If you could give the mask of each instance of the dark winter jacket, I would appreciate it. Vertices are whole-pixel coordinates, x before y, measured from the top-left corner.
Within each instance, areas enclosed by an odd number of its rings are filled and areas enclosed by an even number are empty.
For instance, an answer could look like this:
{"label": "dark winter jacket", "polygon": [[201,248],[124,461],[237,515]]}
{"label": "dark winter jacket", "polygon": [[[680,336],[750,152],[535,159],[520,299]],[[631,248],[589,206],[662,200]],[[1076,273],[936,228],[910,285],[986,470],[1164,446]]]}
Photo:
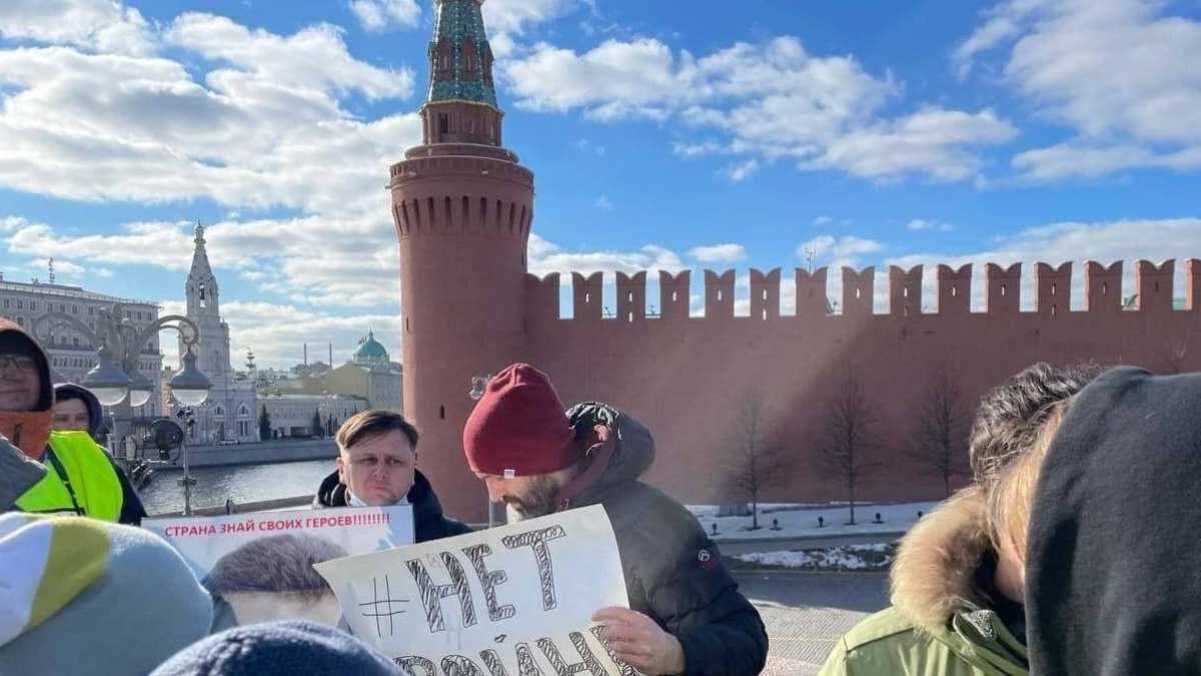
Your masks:
{"label": "dark winter jacket", "polygon": [[1183,675],[1201,673],[1201,548],[1197,536],[1201,526],[1198,492],[1201,478],[1201,373],[1157,378],[1142,370],[1127,367],[1109,371],[1076,396],[1047,453],[1035,491],[1027,548],[1027,605],[1032,673],[1045,676]]}
{"label": "dark winter jacket", "polygon": [[[420,471],[416,471],[414,483],[407,495],[407,502],[413,506],[415,537],[418,543],[464,534],[472,531],[467,525],[444,516],[441,505],[429,482]],[[313,508],[342,507],[349,506],[349,498],[346,486],[340,482],[337,470],[326,477],[322,482],[313,501]]]}
{"label": "dark winter jacket", "polygon": [[891,571],[892,606],[863,620],[838,641],[821,672],[821,676],[890,676],[897,674],[916,676],[1019,676],[1027,673],[1026,649],[1022,641],[1023,608],[1003,597],[991,582],[996,570],[985,519],[985,502],[979,488],[964,489],[920,521],[903,539]]}
{"label": "dark winter jacket", "polygon": [[605,506],[616,536],[631,608],[649,616],[681,642],[688,676],[749,676],[760,673],[765,663],[769,640],[758,612],[740,592],[723,563],[717,546],[708,538],[692,514],[671,498],[638,480],[654,461],[654,442],[649,432],[634,419],[604,404],[588,403],[575,406],[568,413],[578,443],[589,450],[583,476],[560,493],[560,509],[598,504]]}

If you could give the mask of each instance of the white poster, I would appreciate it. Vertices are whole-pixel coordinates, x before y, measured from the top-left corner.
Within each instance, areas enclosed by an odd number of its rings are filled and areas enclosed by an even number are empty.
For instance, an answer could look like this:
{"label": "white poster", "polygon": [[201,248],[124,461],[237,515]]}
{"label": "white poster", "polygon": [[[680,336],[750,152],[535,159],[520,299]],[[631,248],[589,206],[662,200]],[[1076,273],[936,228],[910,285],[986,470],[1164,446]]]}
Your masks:
{"label": "white poster", "polygon": [[596,676],[627,676],[636,673],[630,666],[616,662],[599,637],[601,630],[590,621],[595,611],[608,606],[629,607],[615,535],[603,507],[592,506],[466,535],[322,563],[315,566],[337,594],[346,620],[355,634],[394,659],[406,676],[485,676],[586,673]]}
{"label": "white poster", "polygon": [[338,603],[322,577],[315,570],[312,564],[353,555],[380,551],[412,543],[415,537],[411,505],[389,507],[312,509],[250,513],[213,517],[146,519],[142,526],[166,539],[187,560],[217,602],[218,627],[278,619],[308,619],[336,626],[341,615]]}

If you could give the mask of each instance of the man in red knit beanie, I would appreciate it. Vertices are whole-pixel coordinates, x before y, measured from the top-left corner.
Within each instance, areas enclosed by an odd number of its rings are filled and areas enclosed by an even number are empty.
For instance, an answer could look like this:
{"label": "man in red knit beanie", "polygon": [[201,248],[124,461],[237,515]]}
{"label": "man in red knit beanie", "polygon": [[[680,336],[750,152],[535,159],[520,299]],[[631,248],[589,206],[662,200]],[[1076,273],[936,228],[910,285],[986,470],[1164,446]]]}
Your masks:
{"label": "man in red knit beanie", "polygon": [[601,608],[593,619],[605,625],[607,639],[617,655],[646,675],[673,674],[716,676],[750,676],[763,670],[768,640],[759,614],[740,592],[723,564],[717,548],[690,513],[670,497],[638,480],[654,461],[654,441],[646,428],[624,413],[604,404],[592,402],[575,405],[567,413],[547,375],[527,364],[513,364],[492,378],[464,427],[463,444],[469,466],[485,484],[492,502],[504,502],[512,522],[574,508],[603,504],[615,531],[631,608]]}

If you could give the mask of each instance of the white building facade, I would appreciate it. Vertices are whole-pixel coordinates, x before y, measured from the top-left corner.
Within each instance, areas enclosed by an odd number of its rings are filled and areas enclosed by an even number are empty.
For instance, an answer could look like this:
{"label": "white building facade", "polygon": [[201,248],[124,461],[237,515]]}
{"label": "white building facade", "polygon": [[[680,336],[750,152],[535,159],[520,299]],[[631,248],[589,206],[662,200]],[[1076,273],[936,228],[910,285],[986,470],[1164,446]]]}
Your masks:
{"label": "white building facade", "polygon": [[[100,311],[112,311],[117,304],[124,317],[138,332],[156,322],[159,316],[159,308],[156,303],[120,298],[88,291],[80,287],[34,281],[28,284],[0,279],[0,316],[15,322],[36,338],[47,353],[54,383],[69,382],[79,383],[87,372],[97,364],[97,347],[83,327],[95,332]],[[138,354],[138,369],[153,385],[154,391],[146,404],[131,411],[134,418],[153,418],[162,413],[162,388],[160,375],[163,364],[157,332],[151,332]]]}
{"label": "white building facade", "polygon": [[270,419],[272,438],[317,438],[332,437],[343,422],[352,415],[370,407],[365,399],[352,396],[328,394],[280,394],[276,395],[260,395],[258,401],[261,408],[265,410]]}

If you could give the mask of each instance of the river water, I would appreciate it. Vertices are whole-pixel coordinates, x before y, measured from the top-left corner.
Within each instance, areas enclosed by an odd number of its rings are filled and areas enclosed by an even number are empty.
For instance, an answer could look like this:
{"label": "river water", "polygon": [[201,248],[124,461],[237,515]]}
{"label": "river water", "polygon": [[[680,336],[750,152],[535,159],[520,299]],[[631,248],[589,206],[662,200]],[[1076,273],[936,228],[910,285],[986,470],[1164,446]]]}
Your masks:
{"label": "river water", "polygon": [[[314,495],[322,479],[334,469],[334,461],[330,459],[254,465],[193,468],[190,473],[197,482],[192,491],[192,504],[194,508],[223,506],[229,497],[239,504],[274,499]],[[139,491],[140,495],[148,513],[154,514],[183,511],[183,492],[177,481],[183,475],[181,470],[160,469],[155,471],[152,481]]]}

